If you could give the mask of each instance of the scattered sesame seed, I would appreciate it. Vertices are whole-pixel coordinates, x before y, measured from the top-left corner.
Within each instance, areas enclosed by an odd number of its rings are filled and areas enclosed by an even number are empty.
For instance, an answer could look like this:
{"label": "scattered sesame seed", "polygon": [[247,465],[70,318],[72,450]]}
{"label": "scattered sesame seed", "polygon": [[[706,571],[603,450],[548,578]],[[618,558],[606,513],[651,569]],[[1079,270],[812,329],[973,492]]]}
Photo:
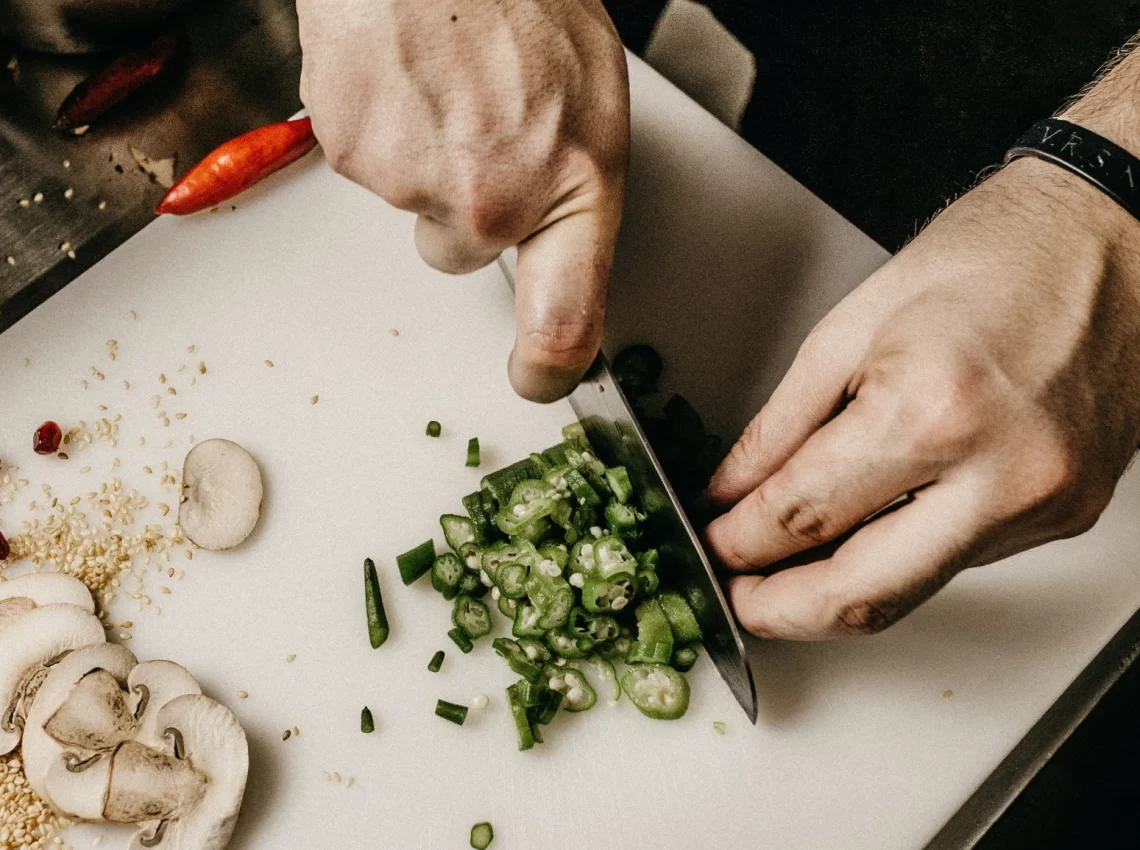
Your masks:
{"label": "scattered sesame seed", "polygon": [[342,782],[342,776],[337,772],[333,772],[332,777],[334,782],[338,783],[338,784]]}
{"label": "scattered sesame seed", "polygon": [[63,197],[68,200],[72,199],[74,196],[74,189],[70,187],[63,192]]}
{"label": "scattered sesame seed", "polygon": [[159,586],[159,592],[164,595],[170,595],[172,592],[170,588],[165,586]]}
{"label": "scattered sesame seed", "polygon": [[354,777],[351,776],[346,779],[345,788],[351,788],[355,781]]}
{"label": "scattered sesame seed", "polygon": [[63,167],[66,169],[70,168],[71,164],[70,160],[68,159],[64,159],[62,163]]}
{"label": "scattered sesame seed", "polygon": [[59,459],[64,460],[68,460],[69,458],[68,454],[64,452],[59,452],[57,456],[58,456]]}
{"label": "scattered sesame seed", "polygon": [[191,344],[186,348],[187,353],[192,353],[196,350],[196,346],[195,344]]}
{"label": "scattered sesame seed", "polygon": [[8,264],[13,266],[16,265],[16,258],[12,255],[7,255],[6,260]]}
{"label": "scattered sesame seed", "polygon": [[[73,250],[69,250],[65,253],[68,258],[73,260],[76,259],[76,252]],[[114,360],[114,356],[112,355],[111,359]]]}
{"label": "scattered sesame seed", "polygon": [[80,474],[85,474],[89,472],[90,472],[91,468],[90,466],[85,466],[80,470]]}
{"label": "scattered sesame seed", "polygon": [[60,244],[59,249],[62,253],[71,250],[71,244],[69,241],[65,241]]}
{"label": "scattered sesame seed", "polygon": [[200,374],[207,374],[207,368],[205,362],[200,362],[198,365],[198,370]]}
{"label": "scattered sesame seed", "polygon": [[188,560],[192,560],[193,558],[193,552],[190,550],[185,550],[184,554],[186,559]]}
{"label": "scattered sesame seed", "polygon": [[239,690],[236,695],[242,699],[246,699],[249,695],[247,691],[243,690]]}
{"label": "scattered sesame seed", "polygon": [[296,654],[288,654],[285,659],[287,663],[291,663],[297,658]]}
{"label": "scattered sesame seed", "polygon": [[267,367],[272,368],[274,367],[274,364],[272,360],[266,359],[264,362]]}
{"label": "scattered sesame seed", "polygon": [[[101,200],[99,203],[97,208],[100,210],[104,210],[107,206],[107,202],[105,200]],[[136,316],[132,316],[133,319]]]}
{"label": "scattered sesame seed", "polygon": [[310,400],[310,403],[314,405],[318,403],[319,399],[319,395],[313,395]]}
{"label": "scattered sesame seed", "polygon": [[161,384],[165,384],[167,379],[166,378],[165,374],[161,373],[160,372],[159,379],[159,383]]}
{"label": "scattered sesame seed", "polygon": [[179,420],[185,419],[187,416],[187,414],[183,412],[180,412],[175,414],[175,418]]}
{"label": "scattered sesame seed", "polygon": [[18,200],[18,206],[22,208],[26,208],[30,206],[30,200],[26,198]]}
{"label": "scattered sesame seed", "polygon": [[127,632],[121,632],[119,635],[119,639],[125,641],[130,640],[133,636]]}
{"label": "scattered sesame seed", "polygon": [[295,726],[294,728],[293,726],[293,735],[297,737],[300,733],[300,732],[299,728]]}
{"label": "scattered sesame seed", "polygon": [[133,621],[127,620],[120,623],[119,626],[122,629],[129,629],[133,627]]}
{"label": "scattered sesame seed", "polygon": [[43,202],[44,196],[42,192],[38,192],[33,195],[32,201],[38,204]]}
{"label": "scattered sesame seed", "polygon": [[321,774],[323,779],[327,782],[331,781],[331,774],[327,771],[322,771]]}
{"label": "scattered sesame seed", "polygon": [[287,741],[291,736],[291,730],[285,729],[282,735],[282,740]]}
{"label": "scattered sesame seed", "polygon": [[952,697],[953,695],[953,691],[948,689],[943,692],[943,697],[948,699]]}
{"label": "scattered sesame seed", "polygon": [[153,469],[148,465],[143,467],[143,471],[147,474],[149,475],[153,473]]}

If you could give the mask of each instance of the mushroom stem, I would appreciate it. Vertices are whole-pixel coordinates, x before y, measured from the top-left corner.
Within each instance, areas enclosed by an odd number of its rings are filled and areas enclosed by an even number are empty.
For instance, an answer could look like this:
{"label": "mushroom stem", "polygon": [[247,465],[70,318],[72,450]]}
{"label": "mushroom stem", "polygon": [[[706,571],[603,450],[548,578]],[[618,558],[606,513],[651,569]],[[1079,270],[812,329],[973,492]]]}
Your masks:
{"label": "mushroom stem", "polygon": [[184,808],[192,808],[205,792],[206,777],[195,769],[189,762],[147,747],[134,741],[124,741],[116,750],[112,763],[110,789],[104,809],[105,820],[121,823],[139,823],[177,819]]}
{"label": "mushroom stem", "polygon": [[49,718],[44,727],[45,732],[61,744],[79,747],[86,750],[99,751],[111,749],[134,734],[137,722],[127,706],[125,694],[116,678],[105,669],[96,669],[84,675],[74,687],[58,710]]}

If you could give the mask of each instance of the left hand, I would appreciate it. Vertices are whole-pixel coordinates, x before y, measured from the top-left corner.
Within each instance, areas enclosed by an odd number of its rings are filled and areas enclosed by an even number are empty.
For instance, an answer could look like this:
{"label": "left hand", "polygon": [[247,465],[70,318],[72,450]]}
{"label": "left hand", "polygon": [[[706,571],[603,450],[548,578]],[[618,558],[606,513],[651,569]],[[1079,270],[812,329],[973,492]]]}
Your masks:
{"label": "left hand", "polygon": [[[785,378],[718,471],[707,492],[712,504],[727,510],[706,531],[711,550],[737,575],[730,582],[731,601],[745,629],[761,637],[812,639],[881,631],[915,608],[962,571],[1093,527],[1140,441],[1140,223],[1081,178],[1034,159],[1015,162],[949,207],[930,227],[836,307],[810,334]],[[837,543],[834,553],[773,573],[785,560],[825,543]],[[864,522],[908,493],[914,500]]]}

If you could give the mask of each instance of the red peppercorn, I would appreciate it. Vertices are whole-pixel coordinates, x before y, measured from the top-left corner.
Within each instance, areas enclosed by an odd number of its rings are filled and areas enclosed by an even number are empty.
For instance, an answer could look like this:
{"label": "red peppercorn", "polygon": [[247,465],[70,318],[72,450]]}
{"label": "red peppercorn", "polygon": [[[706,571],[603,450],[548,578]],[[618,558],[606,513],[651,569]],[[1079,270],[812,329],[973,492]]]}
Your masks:
{"label": "red peppercorn", "polygon": [[10,548],[6,539],[2,533],[0,533],[0,561],[3,561],[7,559],[10,553]]}
{"label": "red peppercorn", "polygon": [[62,438],[62,432],[59,425],[52,421],[46,421],[34,433],[33,448],[36,454],[47,455],[54,454],[59,448]]}

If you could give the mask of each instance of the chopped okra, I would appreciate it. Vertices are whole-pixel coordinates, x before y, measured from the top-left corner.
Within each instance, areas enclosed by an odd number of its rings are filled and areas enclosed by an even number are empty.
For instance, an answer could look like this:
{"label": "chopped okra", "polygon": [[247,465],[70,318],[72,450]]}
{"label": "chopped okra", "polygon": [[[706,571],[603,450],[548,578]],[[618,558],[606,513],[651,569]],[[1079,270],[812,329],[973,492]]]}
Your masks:
{"label": "chopped okra", "polygon": [[490,846],[493,840],[494,835],[492,825],[488,822],[483,822],[474,825],[471,830],[470,839],[470,846],[476,850],[487,850]]}
{"label": "chopped okra", "polygon": [[426,436],[434,438],[441,436],[441,424],[437,421],[433,420],[428,422],[426,429]]}

